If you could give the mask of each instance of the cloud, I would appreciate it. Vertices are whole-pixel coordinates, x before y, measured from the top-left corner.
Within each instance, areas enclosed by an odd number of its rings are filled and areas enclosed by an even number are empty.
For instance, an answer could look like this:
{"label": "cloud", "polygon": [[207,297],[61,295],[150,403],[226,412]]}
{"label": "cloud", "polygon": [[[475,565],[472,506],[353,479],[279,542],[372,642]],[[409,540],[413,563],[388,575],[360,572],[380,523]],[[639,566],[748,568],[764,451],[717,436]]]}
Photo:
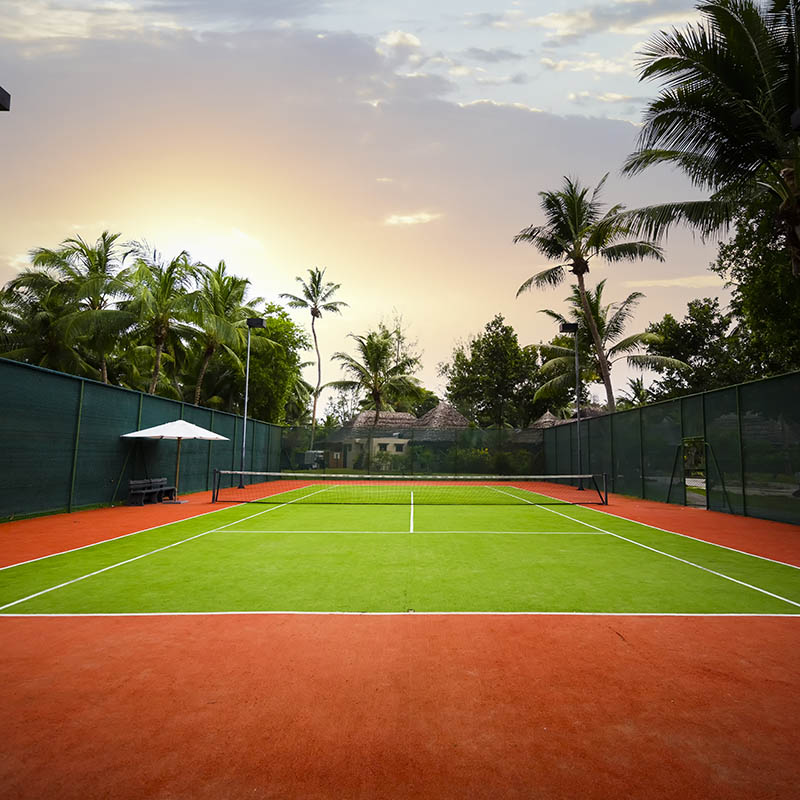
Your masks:
{"label": "cloud", "polygon": [[380,38],[380,42],[388,47],[395,48],[399,47],[406,48],[419,48],[422,42],[413,34],[398,30],[394,30]]}
{"label": "cloud", "polygon": [[524,21],[524,14],[519,10],[514,9],[501,13],[484,13],[466,12],[463,24],[468,27],[510,29],[519,25],[519,23]]}
{"label": "cloud", "polygon": [[724,286],[724,281],[718,276],[711,274],[699,274],[667,279],[628,280],[623,282],[624,287],[637,288],[671,288],[675,287],[684,288],[720,288]]}
{"label": "cloud", "polygon": [[654,26],[672,24],[683,25],[700,17],[687,0],[617,0],[608,4],[588,6],[565,12],[554,12],[525,20],[525,25],[546,30],[547,43],[555,46],[572,44],[592,34],[648,35]]}
{"label": "cloud", "polygon": [[605,74],[619,74],[626,73],[633,74],[635,70],[633,56],[628,56],[617,59],[609,59],[596,54],[585,54],[584,59],[565,59],[557,60],[547,57],[540,58],[540,63],[547,69],[557,72],[589,72]]}
{"label": "cloud", "polygon": [[497,101],[490,99],[484,98],[480,99],[459,103],[459,107],[466,108],[474,107],[503,108],[513,109],[535,113],[544,113],[542,109],[517,102],[506,103]]}
{"label": "cloud", "polygon": [[32,42],[59,39],[114,39],[133,34],[143,34],[154,31],[219,32],[250,31],[269,28],[280,22],[302,19],[326,7],[324,0],[230,0],[223,3],[213,0],[131,0],[124,2],[93,3],[88,0],[4,0],[0,17],[0,27],[4,39]]}
{"label": "cloud", "polygon": [[396,214],[388,216],[384,220],[384,225],[395,226],[406,226],[422,224],[426,224],[436,220],[442,217],[442,213],[433,213],[422,211],[411,214],[403,215]]}
{"label": "cloud", "polygon": [[524,56],[507,49],[501,48],[486,49],[475,47],[471,47],[463,52],[463,56],[470,59],[490,63],[498,63],[503,61],[522,60]]}
{"label": "cloud", "polygon": [[642,105],[648,102],[649,98],[642,96],[636,96],[626,95],[614,92],[594,93],[585,90],[577,92],[570,92],[567,96],[570,101],[577,104],[582,105],[592,102],[597,102],[605,104],[631,104]]}
{"label": "cloud", "polygon": [[554,46],[569,45],[593,34],[646,35],[657,25],[681,25],[701,18],[701,14],[694,9],[692,0],[614,0],[608,3],[590,5],[562,12],[554,12],[530,17],[517,8],[500,13],[469,13],[465,15],[463,24],[468,27],[520,30],[538,28],[545,32],[547,44]]}
{"label": "cloud", "polygon": [[525,84],[529,82],[529,76],[525,73],[520,72],[513,75],[499,76],[482,76],[476,77],[476,82],[482,85],[497,86],[512,84],[517,85]]}

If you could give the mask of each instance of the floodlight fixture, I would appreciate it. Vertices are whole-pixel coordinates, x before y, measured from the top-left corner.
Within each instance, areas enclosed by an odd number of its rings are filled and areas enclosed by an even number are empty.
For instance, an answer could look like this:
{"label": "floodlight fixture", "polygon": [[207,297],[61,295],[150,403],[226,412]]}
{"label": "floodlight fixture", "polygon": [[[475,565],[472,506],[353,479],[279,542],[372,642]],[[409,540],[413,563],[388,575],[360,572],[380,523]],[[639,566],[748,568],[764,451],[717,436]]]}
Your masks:
{"label": "floodlight fixture", "polygon": [[9,92],[0,87],[0,111],[10,111],[11,101],[11,96]]}
{"label": "floodlight fixture", "polygon": [[247,324],[248,328],[265,328],[265,320],[262,318],[247,318]]}
{"label": "floodlight fixture", "polygon": [[561,322],[559,328],[559,332],[564,333],[577,334],[578,330],[578,323]]}

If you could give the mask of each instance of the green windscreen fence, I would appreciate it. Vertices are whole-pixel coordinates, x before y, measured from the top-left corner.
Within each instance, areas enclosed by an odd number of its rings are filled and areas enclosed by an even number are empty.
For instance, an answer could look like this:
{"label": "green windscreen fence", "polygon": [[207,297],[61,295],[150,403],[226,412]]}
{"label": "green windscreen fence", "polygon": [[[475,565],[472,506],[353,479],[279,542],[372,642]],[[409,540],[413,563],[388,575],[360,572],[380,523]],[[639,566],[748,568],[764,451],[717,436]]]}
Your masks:
{"label": "green windscreen fence", "polygon": [[[0,461],[0,519],[77,509],[126,501],[130,479],[166,477],[172,486],[176,472],[177,441],[164,440],[125,440],[120,435],[181,418],[226,437],[229,441],[184,440],[181,445],[179,492],[183,494],[211,489],[214,469],[241,469],[242,417],[102,384],[0,358],[0,439],[3,457]],[[246,468],[270,471],[278,468],[282,428],[255,420],[247,420]]]}
{"label": "green windscreen fence", "polygon": [[[413,419],[400,424],[379,421],[376,427],[342,427],[333,429],[317,428],[312,448],[310,428],[283,428],[279,460],[282,469],[288,471],[311,469],[334,473],[445,474],[488,474],[493,475],[540,474],[544,471],[543,432],[537,429],[481,429],[473,427],[426,427]],[[566,463],[561,472],[570,471]]]}
{"label": "green windscreen fence", "polygon": [[800,373],[793,373],[581,421],[581,464],[577,464],[575,421],[544,430],[545,471],[608,473],[611,492],[676,504],[687,504],[719,511],[800,524]]}

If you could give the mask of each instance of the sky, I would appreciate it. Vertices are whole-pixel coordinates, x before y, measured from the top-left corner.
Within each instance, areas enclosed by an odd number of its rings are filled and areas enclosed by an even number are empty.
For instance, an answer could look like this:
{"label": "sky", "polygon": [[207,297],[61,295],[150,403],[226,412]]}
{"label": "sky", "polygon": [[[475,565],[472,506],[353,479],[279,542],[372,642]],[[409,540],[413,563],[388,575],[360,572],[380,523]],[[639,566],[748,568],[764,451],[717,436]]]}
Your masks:
{"label": "sky", "polygon": [[[104,230],[121,233],[124,240],[145,240],[169,257],[184,249],[208,265],[224,258],[232,272],[250,278],[253,294],[277,302],[281,292],[298,292],[296,277],[317,266],[341,287],[336,297],[350,304],[341,315],[325,315],[319,323],[324,382],[341,377],[330,357],[336,350],[352,350],[348,333],[363,333],[399,314],[422,355],[421,379],[429,389],[444,390],[437,366],[499,313],[514,327],[523,345],[548,341],[556,330],[541,308],[563,309],[568,285],[514,297],[521,282],[549,264],[530,245],[512,243],[517,231],[542,221],[538,192],[559,189],[566,174],[592,186],[608,173],[603,199],[631,207],[698,196],[683,176],[658,167],[632,179],[619,175],[624,159],[635,147],[645,104],[659,88],[637,80],[637,54],[655,33],[697,19],[693,3],[682,0],[617,0],[613,2],[453,0],[225,0],[0,0],[0,85],[12,94],[12,112],[0,114],[0,284],[26,266],[29,251],[77,235],[93,241]],[[718,278],[707,270],[717,247],[677,228],[666,241],[666,260],[610,265],[592,261],[589,285],[606,278],[605,300],[620,301],[633,291],[645,293],[629,331],[641,330],[668,312],[680,318],[694,297],[730,297]],[[621,362],[612,371],[617,394],[634,373]],[[293,318],[308,329],[308,312],[292,311]]]}

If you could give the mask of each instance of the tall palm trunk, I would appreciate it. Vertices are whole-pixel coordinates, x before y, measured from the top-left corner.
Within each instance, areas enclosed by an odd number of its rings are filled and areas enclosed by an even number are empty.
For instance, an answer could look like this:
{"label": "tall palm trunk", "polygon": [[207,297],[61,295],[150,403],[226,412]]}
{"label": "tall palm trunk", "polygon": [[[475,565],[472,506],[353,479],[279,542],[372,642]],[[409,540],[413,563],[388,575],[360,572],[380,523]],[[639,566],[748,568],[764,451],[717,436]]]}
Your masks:
{"label": "tall palm trunk", "polygon": [[[595,318],[589,303],[586,291],[583,272],[576,272],[578,287],[585,318],[594,344],[602,379],[606,389],[608,409],[611,413],[615,411],[615,403],[610,375],[610,369],[605,354]],[[576,385],[576,392],[579,390]]]}
{"label": "tall palm trunk", "polygon": [[214,347],[207,347],[204,354],[204,358],[201,367],[197,380],[194,397],[194,405],[199,405],[203,380],[211,359],[214,355],[215,349]]}
{"label": "tall palm trunk", "polygon": [[101,375],[102,383],[107,384],[109,383],[108,378],[107,361],[104,355],[101,358]]}
{"label": "tall palm trunk", "polygon": [[157,384],[160,371],[160,366],[163,348],[163,342],[160,341],[156,342],[155,355],[155,361],[151,381],[148,392],[149,394],[154,395]]}
{"label": "tall palm trunk", "polygon": [[318,378],[314,395],[312,410],[311,443],[309,449],[314,450],[314,445],[316,422],[316,417],[317,405],[321,384],[321,360],[317,337],[315,329],[315,320],[316,318],[312,311],[312,322],[311,327],[317,359],[317,366]]}

